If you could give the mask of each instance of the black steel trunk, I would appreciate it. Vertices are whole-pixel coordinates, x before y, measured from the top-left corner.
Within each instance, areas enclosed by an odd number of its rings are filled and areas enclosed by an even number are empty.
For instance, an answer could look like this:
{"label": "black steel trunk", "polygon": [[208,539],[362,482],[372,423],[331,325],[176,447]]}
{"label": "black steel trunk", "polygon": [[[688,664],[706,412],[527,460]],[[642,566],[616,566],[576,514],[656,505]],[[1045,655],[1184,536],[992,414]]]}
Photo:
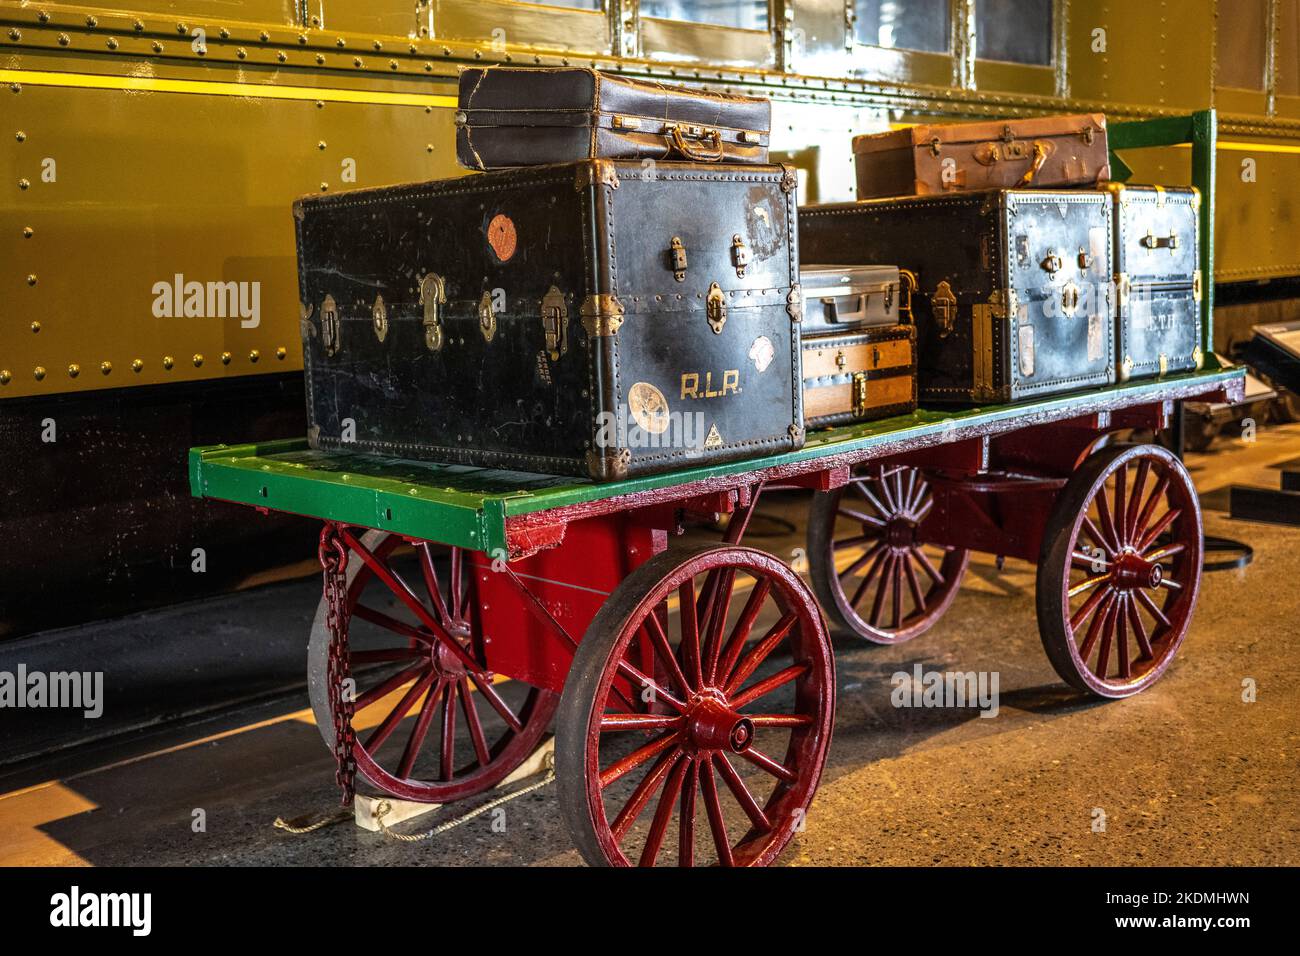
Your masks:
{"label": "black steel trunk", "polygon": [[798,448],[803,441],[798,323],[792,172],[780,167],[595,161],[499,171],[455,180],[305,198],[296,204],[310,437],[314,446],[605,480]]}

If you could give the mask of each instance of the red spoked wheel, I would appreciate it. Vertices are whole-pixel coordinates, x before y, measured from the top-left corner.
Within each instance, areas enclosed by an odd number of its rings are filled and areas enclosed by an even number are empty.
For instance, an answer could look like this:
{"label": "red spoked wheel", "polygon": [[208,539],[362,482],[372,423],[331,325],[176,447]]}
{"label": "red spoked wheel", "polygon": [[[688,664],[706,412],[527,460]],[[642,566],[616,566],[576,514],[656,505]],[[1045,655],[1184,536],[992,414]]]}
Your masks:
{"label": "red spoked wheel", "polygon": [[1189,474],[1175,455],[1157,445],[1111,446],[1092,455],[1070,479],[1053,508],[1044,538],[1037,576],[1037,616],[1044,647],[1058,675],[1075,688],[1107,699],[1134,695],[1154,683],[1170,665],[1188,630],[1198,594],[1203,555],[1203,530],[1199,502]]}
{"label": "red spoked wheel", "polygon": [[[518,683],[496,684],[485,663],[474,610],[475,592],[465,550],[451,548],[449,567],[439,574],[428,543],[417,545],[407,576],[419,575],[422,587],[417,589],[394,567],[403,538],[372,530],[359,538],[346,531],[350,669],[356,685],[353,725],[356,736],[354,751],[358,772],[384,793],[412,801],[442,803],[476,794],[497,785],[536,749],[558,704],[558,695]],[[309,649],[309,694],[317,726],[330,749],[334,743],[327,672],[330,637],[326,606],[322,601],[313,626]]]}
{"label": "red spoked wheel", "polygon": [[814,496],[809,519],[809,562],[813,587],[830,621],[840,629],[879,644],[896,644],[918,636],[934,625],[954,600],[969,560],[969,551],[925,541],[921,523],[933,506],[933,493],[920,470],[904,466],[884,467],[876,465],[854,476],[845,487]]}
{"label": "red spoked wheel", "polygon": [[592,865],[767,865],[774,861],[802,826],[824,764],[833,718],[834,674],[831,649],[813,597],[795,573],[770,554],[744,547],[709,545],[657,555],[626,578],[594,618],[575,655],[557,717],[557,777],[562,805],[575,844]]}

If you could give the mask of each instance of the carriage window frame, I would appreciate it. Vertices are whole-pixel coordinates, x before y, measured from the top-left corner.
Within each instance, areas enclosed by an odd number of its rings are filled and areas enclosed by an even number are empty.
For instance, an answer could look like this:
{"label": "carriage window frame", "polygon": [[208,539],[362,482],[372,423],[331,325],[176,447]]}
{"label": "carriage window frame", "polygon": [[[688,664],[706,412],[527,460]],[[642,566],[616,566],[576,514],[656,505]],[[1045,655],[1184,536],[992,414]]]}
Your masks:
{"label": "carriage window frame", "polygon": [[[767,0],[767,29],[750,29],[705,23],[664,19],[645,15],[640,0],[634,0],[637,41],[641,56],[645,58],[657,57],[668,63],[728,67],[750,67],[774,69],[778,66],[777,47],[778,18],[792,0]],[[718,49],[719,45],[732,47],[733,55],[711,55],[710,51]]]}
{"label": "carriage window frame", "polygon": [[915,83],[938,86],[952,86],[959,57],[958,25],[963,0],[947,0],[948,28],[947,49],[943,51],[919,50],[907,47],[887,47],[858,40],[856,33],[856,24],[847,20],[850,9],[856,12],[856,2],[846,0],[846,47],[850,53],[850,65],[846,72],[851,78],[872,81],[889,81]]}
{"label": "carriage window frame", "polygon": [[977,11],[981,0],[954,0],[956,6],[963,7],[969,4],[970,27],[974,37],[974,54],[970,61],[976,89],[1047,96],[1061,96],[1068,79],[1065,75],[1065,52],[1069,39],[1066,32],[1070,23],[1065,11],[1069,0],[1049,0],[1050,23],[1049,62],[1041,64],[994,59],[980,55],[980,37],[977,25]]}
{"label": "carriage window frame", "polygon": [[[554,3],[527,0],[429,0],[433,25],[432,38],[463,42],[493,43],[492,28],[502,28],[506,31],[504,48],[567,52],[579,55],[596,56],[618,55],[611,33],[611,10],[620,0],[599,0],[595,10],[561,6]],[[458,23],[491,24],[478,30],[457,30]],[[561,42],[556,38],[569,36],[576,27],[582,27],[575,43]],[[449,17],[451,25],[444,24]]]}

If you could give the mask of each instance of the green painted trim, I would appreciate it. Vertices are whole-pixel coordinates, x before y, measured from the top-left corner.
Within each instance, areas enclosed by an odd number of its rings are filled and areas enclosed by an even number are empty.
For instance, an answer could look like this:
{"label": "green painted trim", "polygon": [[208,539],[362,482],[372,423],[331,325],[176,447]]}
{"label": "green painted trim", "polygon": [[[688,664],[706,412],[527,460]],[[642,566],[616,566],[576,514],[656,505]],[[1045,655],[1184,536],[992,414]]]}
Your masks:
{"label": "green painted trim", "polygon": [[1179,376],[1009,406],[941,411],[921,410],[909,415],[814,433],[800,451],[601,484],[588,481],[310,450],[305,438],[234,446],[212,446],[190,449],[189,466],[192,495],[391,531],[504,556],[507,518],[717,478],[743,476],[765,469],[808,462],[838,454],[865,451],[891,443],[940,435],[955,428],[988,430],[1017,419],[1065,417],[1085,399],[1091,404],[1113,402],[1129,405],[1160,400],[1178,386],[1192,383],[1206,391],[1244,375],[1240,369]]}

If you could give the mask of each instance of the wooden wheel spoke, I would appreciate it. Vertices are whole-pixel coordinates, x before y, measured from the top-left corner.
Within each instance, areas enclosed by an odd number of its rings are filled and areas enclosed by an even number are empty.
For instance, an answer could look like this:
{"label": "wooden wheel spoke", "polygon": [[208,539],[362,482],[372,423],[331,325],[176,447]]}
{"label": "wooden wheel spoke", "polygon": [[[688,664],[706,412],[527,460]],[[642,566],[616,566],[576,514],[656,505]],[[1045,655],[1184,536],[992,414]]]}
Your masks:
{"label": "wooden wheel spoke", "polygon": [[796,664],[782,670],[736,694],[730,702],[733,709],[738,710],[778,688],[797,679],[805,674],[808,670],[808,664]]}
{"label": "wooden wheel spoke", "polygon": [[1134,592],[1138,600],[1161,626],[1165,628],[1171,628],[1172,624],[1169,619],[1150,596],[1143,590],[1139,589]]}
{"label": "wooden wheel spoke", "polygon": [[485,767],[490,763],[491,756],[477,708],[472,699],[468,680],[462,676],[459,682],[459,694],[462,707],[477,761],[480,766]]}
{"label": "wooden wheel spoke", "polygon": [[837,510],[837,514],[843,517],[849,518],[860,523],[882,528],[884,527],[885,523],[882,519],[853,509],[841,506]]}
{"label": "wooden wheel spoke", "polygon": [[[1082,644],[1077,645],[1080,659],[1086,663],[1106,621],[1110,615],[1115,599],[1115,592],[1109,588],[1095,593],[1100,596],[1099,601],[1105,601],[1093,617]],[[1079,624],[1071,623],[1071,630],[1075,631],[1082,623],[1084,618],[1079,618]]]}
{"label": "wooden wheel spoke", "polygon": [[763,833],[770,832],[772,825],[764,811],[759,805],[724,752],[719,752],[715,759],[715,764],[720,774],[740,806],[744,811],[756,829]]}
{"label": "wooden wheel spoke", "polygon": [[444,781],[451,781],[454,771],[454,759],[456,715],[456,703],[455,699],[458,694],[459,683],[447,683],[443,697],[441,733],[440,766],[440,778]]}
{"label": "wooden wheel spoke", "polygon": [[1139,553],[1145,552],[1174,521],[1182,514],[1182,510],[1177,508],[1171,508],[1146,532],[1136,548]]}
{"label": "wooden wheel spoke", "polygon": [[353,609],[353,616],[383,628],[401,636],[413,639],[426,645],[433,645],[437,639],[429,632],[415,627],[376,609],[357,603]]}
{"label": "wooden wheel spoke", "polygon": [[881,518],[894,515],[894,509],[887,507],[875,496],[867,485],[862,481],[856,482],[856,484],[864,496],[877,511]]}
{"label": "wooden wheel spoke", "polygon": [[408,682],[418,678],[427,671],[432,672],[425,663],[420,663],[392,675],[380,683],[357,696],[354,702],[354,713],[359,712]]}
{"label": "wooden wheel spoke", "polygon": [[1112,588],[1107,587],[1094,591],[1084,603],[1070,616],[1070,627],[1072,631],[1079,629],[1088,618],[1097,608],[1102,601],[1115,593]]}
{"label": "wooden wheel spoke", "polygon": [[658,753],[658,758],[649,771],[637,785],[620,811],[610,825],[614,838],[621,842],[634,822],[640,815],[681,755],[680,750],[673,748]]}
{"label": "wooden wheel spoke", "polygon": [[626,774],[677,745],[683,737],[680,731],[674,731],[663,735],[645,744],[618,760],[600,774],[600,785],[603,790]]}
{"label": "wooden wheel spoke", "polygon": [[[864,566],[874,558],[878,562],[888,550],[886,545],[883,541],[879,541],[856,559],[836,576],[842,581],[846,578],[858,572]],[[873,568],[868,577],[872,577],[877,569]]]}
{"label": "wooden wheel spoke", "polygon": [[913,519],[918,525],[928,516],[934,505],[934,499],[932,498],[924,503],[913,515]]}
{"label": "wooden wheel spoke", "polygon": [[799,714],[754,714],[746,716],[755,727],[792,728],[810,726],[814,723],[811,716]]}
{"label": "wooden wheel spoke", "polygon": [[517,733],[522,731],[523,725],[520,719],[503,700],[492,685],[490,680],[475,674],[469,674],[469,678],[484,698],[511,728]]}
{"label": "wooden wheel spoke", "polygon": [[863,599],[871,584],[890,558],[891,552],[882,544],[875,549],[876,557],[874,562],[866,575],[860,583],[849,602],[849,607],[856,608]]}
{"label": "wooden wheel spoke", "polygon": [[[1121,679],[1128,680],[1131,675],[1129,660],[1127,607],[1129,603],[1127,595],[1122,593],[1118,598],[1119,605],[1116,614],[1116,628],[1115,647],[1117,654],[1118,673]],[[1102,672],[1098,676],[1104,678],[1106,673]]]}
{"label": "wooden wheel spoke", "polygon": [[946,581],[944,577],[940,572],[933,564],[929,558],[919,546],[914,545],[910,550],[912,555],[921,565],[937,586],[942,587],[946,586]]}
{"label": "wooden wheel spoke", "polygon": [[715,679],[723,640],[722,633],[729,615],[736,576],[735,568],[728,568],[720,575],[716,589],[711,598],[709,612],[706,618],[706,627],[702,666],[705,682],[711,684]]}
{"label": "wooden wheel spoke", "polygon": [[670,644],[656,611],[652,608],[642,626],[660,662],[664,666],[673,682],[686,697],[692,689]]}
{"label": "wooden wheel spoke", "polygon": [[1097,661],[1093,672],[1100,678],[1104,680],[1108,671],[1109,659],[1113,636],[1115,632],[1120,610],[1120,600],[1117,594],[1103,623]]}
{"label": "wooden wheel spoke", "polygon": [[1069,598],[1073,598],[1095,587],[1100,584],[1110,581],[1112,576],[1110,571],[1099,575],[1090,576],[1070,586],[1067,593]]}
{"label": "wooden wheel spoke", "polygon": [[[1126,494],[1128,466],[1124,463],[1115,472],[1114,507],[1114,527],[1117,539],[1121,546],[1129,543],[1127,527],[1127,505]],[[1100,496],[1104,496],[1105,492],[1103,488]]]}
{"label": "wooden wheel spoke", "polygon": [[1110,540],[1106,538],[1089,516],[1085,513],[1082,517],[1082,527],[1094,541],[1095,545],[1101,549],[1108,557],[1113,555],[1118,552],[1114,545]]}
{"label": "wooden wheel spoke", "polygon": [[1109,562],[1105,557],[1094,554],[1089,554],[1077,551],[1071,552],[1071,563],[1073,567],[1079,568],[1091,571],[1095,565],[1100,564],[1105,568],[1109,568]]}
{"label": "wooden wheel spoke", "polygon": [[887,586],[896,561],[895,555],[891,551],[886,558],[869,617],[869,622],[872,627],[878,627],[880,618],[883,611],[885,598],[887,594]]}
{"label": "wooden wheel spoke", "polygon": [[670,729],[680,726],[685,718],[679,715],[637,714],[608,713],[601,715],[600,728],[601,733],[641,730],[641,731]]}
{"label": "wooden wheel spoke", "polygon": [[1129,542],[1136,540],[1137,528],[1137,520],[1140,513],[1140,507],[1145,486],[1150,470],[1150,459],[1143,458],[1139,461],[1133,485],[1129,497],[1127,512],[1125,518],[1126,538]]}
{"label": "wooden wheel spoke", "polygon": [[921,479],[917,485],[914,499],[912,503],[911,509],[914,513],[924,505],[928,505],[927,497],[929,493],[929,488],[928,483],[925,479]]}
{"label": "wooden wheel spoke", "polygon": [[1165,494],[1170,484],[1170,476],[1162,474],[1153,489],[1135,522],[1133,535],[1135,540],[1141,540],[1159,502],[1164,499]]}
{"label": "wooden wheel spoke", "polygon": [[724,867],[734,866],[734,859],[724,820],[711,758],[706,757],[701,760],[701,789],[704,800],[707,816],[720,863]]}
{"label": "wooden wheel spoke", "polygon": [[440,584],[434,567],[431,544],[426,541],[419,545],[421,571],[425,581],[427,591],[434,608],[444,622],[450,623],[451,617],[443,597]]}
{"label": "wooden wheel spoke", "polygon": [[740,755],[745,759],[784,782],[793,783],[798,779],[798,773],[783,765],[756,748],[751,746],[743,751]]}
{"label": "wooden wheel spoke", "polygon": [[836,552],[854,547],[858,547],[878,540],[878,537],[873,535],[860,535],[839,540],[832,543],[832,551]]}
{"label": "wooden wheel spoke", "polygon": [[740,655],[752,631],[755,622],[770,591],[771,583],[769,579],[763,578],[754,586],[719,660],[716,673],[724,675],[731,674]]}
{"label": "wooden wheel spoke", "polygon": [[693,689],[703,685],[703,678],[695,594],[693,581],[688,579],[679,587],[679,597],[680,639],[679,652],[682,662],[682,668]]}
{"label": "wooden wheel spoke", "polygon": [[435,709],[435,703],[444,686],[440,681],[438,684],[429,689],[400,760],[396,774],[400,778],[409,778],[415,762],[425,740]]}
{"label": "wooden wheel spoke", "polygon": [[892,626],[894,630],[900,629],[902,621],[902,585],[904,574],[902,566],[906,563],[901,555],[895,560],[891,578]]}
{"label": "wooden wheel spoke", "polygon": [[913,562],[905,557],[903,562],[909,587],[915,606],[915,613],[922,614],[926,613],[926,602]]}
{"label": "wooden wheel spoke", "polygon": [[1156,550],[1144,555],[1144,559],[1152,563],[1160,563],[1168,559],[1176,556],[1184,552],[1186,546],[1180,542],[1172,542]]}
{"label": "wooden wheel spoke", "polygon": [[393,732],[412,707],[414,703],[433,681],[434,673],[430,670],[411,686],[362,746],[367,752],[374,754]]}
{"label": "wooden wheel spoke", "polygon": [[1140,651],[1139,660],[1150,660],[1154,658],[1148,633],[1141,619],[1137,606],[1137,602],[1131,598],[1125,602],[1133,635],[1138,645]]}
{"label": "wooden wheel spoke", "polygon": [[684,754],[679,753],[670,771],[663,793],[660,797],[639,862],[639,866],[653,866],[659,854],[667,828],[670,822],[674,806],[682,787],[684,777],[692,760]]}
{"label": "wooden wheel spoke", "polygon": [[1111,514],[1105,487],[1098,489],[1095,500],[1098,511],[1098,527],[1105,540],[1107,549],[1113,554],[1117,554],[1122,548],[1122,543]]}
{"label": "wooden wheel spoke", "polygon": [[917,478],[918,474],[917,470],[909,467],[906,489],[900,496],[903,503],[903,509],[905,513],[912,513],[919,502],[916,495],[917,487]]}
{"label": "wooden wheel spoke", "polygon": [[690,867],[694,865],[694,834],[696,791],[698,786],[698,763],[694,760],[690,760],[681,794],[679,813],[679,836],[678,859],[680,867]]}
{"label": "wooden wheel spoke", "polygon": [[786,613],[769,631],[744,657],[729,676],[722,675],[727,678],[726,691],[728,695],[733,694],[763,662],[780,643],[787,637],[797,620],[797,615],[792,611]]}
{"label": "wooden wheel spoke", "polygon": [[630,681],[634,687],[644,690],[649,689],[653,694],[656,700],[666,703],[680,713],[685,711],[687,705],[625,659],[619,661],[618,668],[619,673]]}
{"label": "wooden wheel spoke", "polygon": [[450,554],[450,565],[448,589],[451,597],[451,614],[453,618],[459,619],[461,615],[463,593],[462,589],[463,555],[462,549],[452,547]]}

